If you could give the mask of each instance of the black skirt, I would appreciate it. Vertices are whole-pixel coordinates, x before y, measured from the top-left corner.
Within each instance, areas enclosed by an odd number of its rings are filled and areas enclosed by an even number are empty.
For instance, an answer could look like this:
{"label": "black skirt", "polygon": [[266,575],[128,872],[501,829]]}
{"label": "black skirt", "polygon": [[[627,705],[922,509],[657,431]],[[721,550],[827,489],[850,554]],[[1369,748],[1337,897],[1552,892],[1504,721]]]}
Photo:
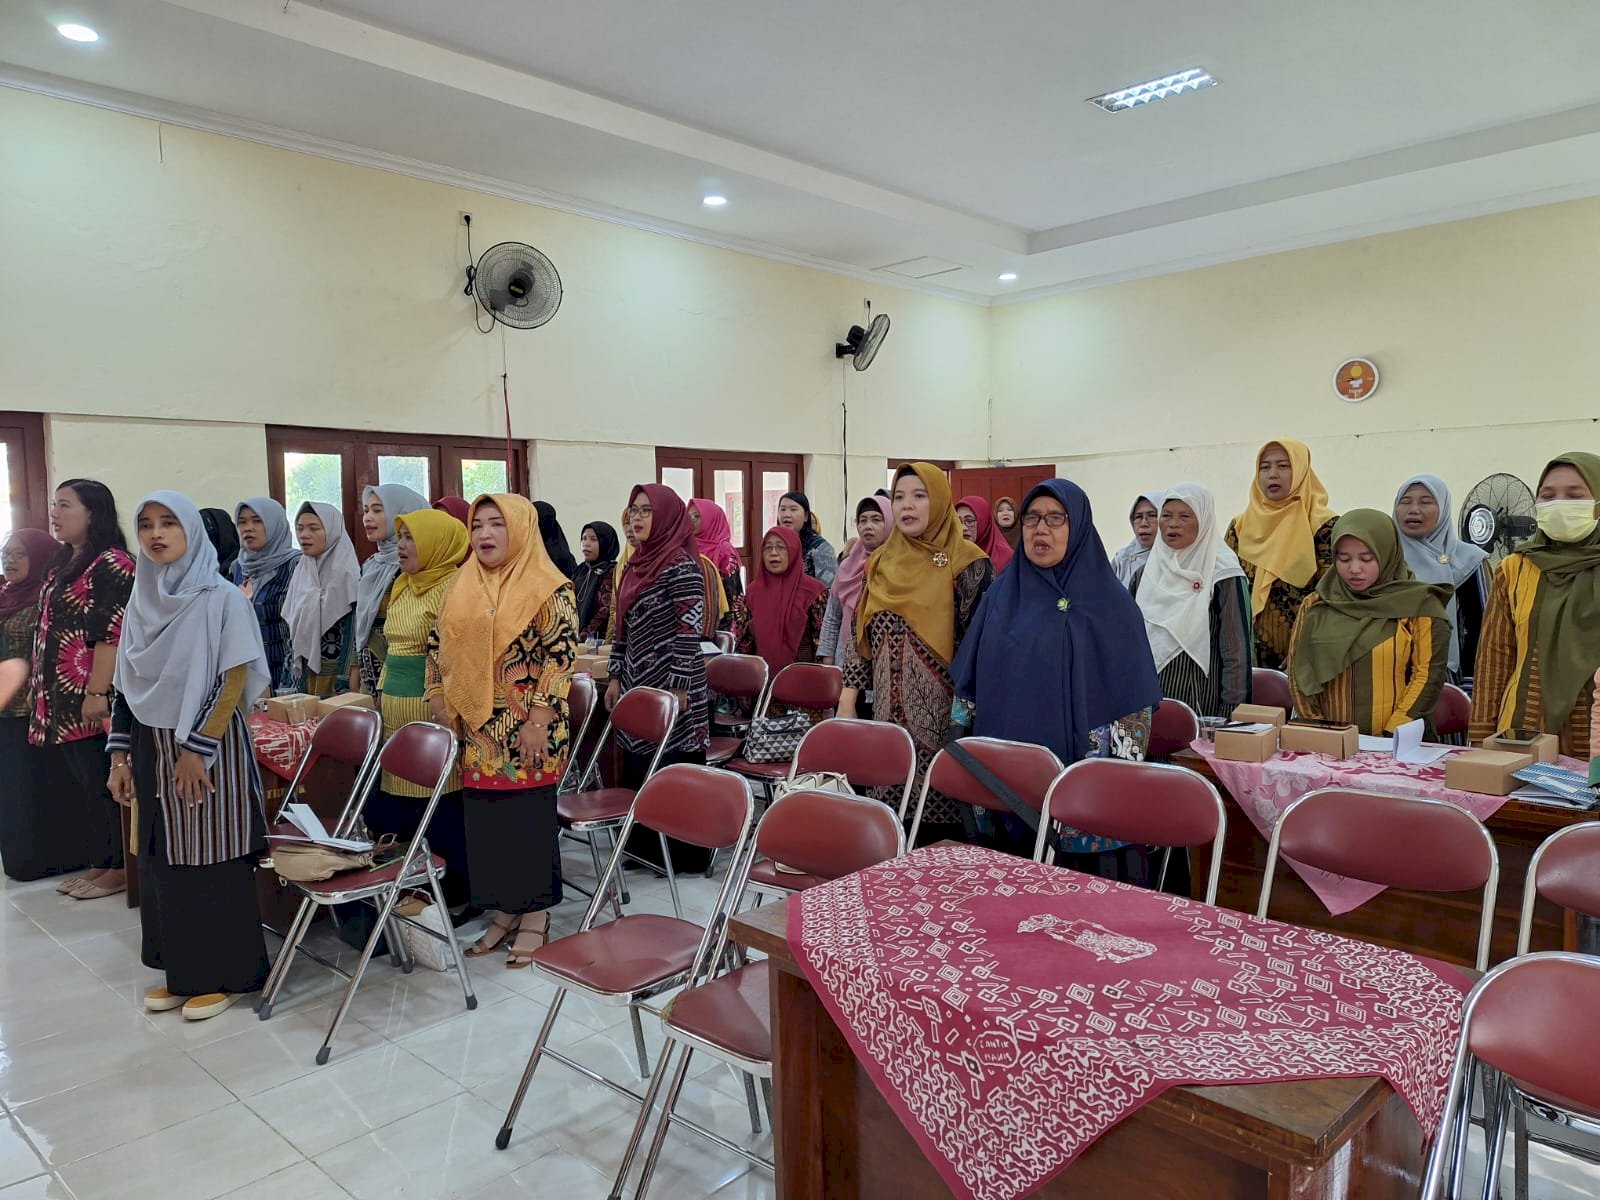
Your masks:
{"label": "black skirt", "polygon": [[555,784],[536,788],[510,791],[463,789],[468,877],[473,905],[510,914],[530,913],[554,907],[561,901]]}
{"label": "black skirt", "polygon": [[47,811],[40,811],[43,826],[35,836],[60,845],[58,871],[85,868],[121,869],[124,865],[120,811],[106,787],[109,763],[105,736],[101,736],[43,747],[44,777],[48,792]]}
{"label": "black skirt", "polygon": [[0,862],[6,875],[21,882],[83,867],[88,862],[73,844],[78,840],[64,809],[53,803],[45,772],[48,751],[27,744],[27,717],[0,718]]}
{"label": "black skirt", "polygon": [[[675,874],[704,873],[713,861],[713,850],[668,837],[667,841]],[[661,837],[657,832],[636,826],[627,838],[626,849],[629,854],[657,868],[664,868]],[[652,755],[622,751],[621,786],[638,790],[645,783]],[[705,750],[668,752],[663,754],[658,770],[670,765],[683,763],[705,765]]]}
{"label": "black skirt", "polygon": [[[446,904],[452,908],[468,903],[471,894],[467,871],[468,861],[463,797],[460,791],[442,794],[425,835],[430,850],[445,860],[448,867],[441,884]],[[362,814],[374,836],[393,834],[398,844],[405,845],[416,832],[426,801],[423,797],[399,796],[377,789],[367,801]]]}

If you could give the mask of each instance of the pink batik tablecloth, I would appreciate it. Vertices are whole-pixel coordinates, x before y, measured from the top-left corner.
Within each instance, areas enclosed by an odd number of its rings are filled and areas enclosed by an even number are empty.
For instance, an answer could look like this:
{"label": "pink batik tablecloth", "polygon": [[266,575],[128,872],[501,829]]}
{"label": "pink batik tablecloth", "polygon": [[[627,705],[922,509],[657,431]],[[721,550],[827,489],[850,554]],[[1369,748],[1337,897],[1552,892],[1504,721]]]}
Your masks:
{"label": "pink batik tablecloth", "polygon": [[318,724],[318,719],[297,723],[286,723],[270,719],[263,713],[253,712],[248,716],[254,752],[258,764],[285,781],[291,779],[311,742]]}
{"label": "pink batik tablecloth", "polygon": [[1048,1182],[1114,1124],[1173,1086],[1260,1083],[1314,1078],[1380,1076],[1396,1088],[1429,1134],[1437,1126],[1451,1065],[1467,976],[1411,955],[969,846],[937,845],[802,893],[790,899],[787,938],[800,966],[879,1090],[956,1195],[974,1200],[1011,1200]]}

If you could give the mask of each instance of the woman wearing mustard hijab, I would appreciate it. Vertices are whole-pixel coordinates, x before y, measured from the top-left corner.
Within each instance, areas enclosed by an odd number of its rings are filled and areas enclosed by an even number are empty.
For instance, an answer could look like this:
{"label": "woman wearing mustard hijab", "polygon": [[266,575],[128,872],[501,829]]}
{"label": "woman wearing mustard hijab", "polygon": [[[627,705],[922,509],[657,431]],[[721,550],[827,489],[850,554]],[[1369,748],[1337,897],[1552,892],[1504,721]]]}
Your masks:
{"label": "woman wearing mustard hijab", "polygon": [[480,496],[473,505],[469,527],[474,556],[459,568],[429,640],[426,692],[434,719],[459,731],[463,740],[460,762],[472,903],[495,913],[491,926],[467,953],[481,958],[511,936],[507,967],[525,969],[548,936],[548,910],[561,901],[555,791],[570,752],[569,693],[577,647],[577,611],[572,584],[550,561],[539,533],[537,510],[524,496],[499,494]]}
{"label": "woman wearing mustard hijab", "polygon": [[[399,573],[385,601],[387,653],[379,680],[380,703],[385,741],[408,722],[432,720],[424,693],[428,634],[436,623],[459,564],[470,547],[465,525],[446,511],[423,509],[393,518]],[[427,831],[429,845],[446,860],[448,870],[442,885],[446,901],[453,907],[467,903],[466,856],[459,770],[453,772]],[[405,843],[414,833],[430,790],[386,773],[381,778],[381,790],[370,799],[364,814],[374,833],[393,833],[399,842]]]}
{"label": "woman wearing mustard hijab", "polygon": [[1595,672],[1600,666],[1600,515],[1600,455],[1571,452],[1549,462],[1540,478],[1535,513],[1539,532],[1502,561],[1496,573],[1478,647],[1470,735],[1474,743],[1502,731],[1531,730],[1558,734],[1561,752],[1581,759],[1589,753]]}
{"label": "woman wearing mustard hijab", "polygon": [[1251,587],[1252,615],[1255,629],[1257,666],[1283,670],[1288,660],[1294,626],[1302,606],[1332,562],[1332,527],[1338,515],[1329,508],[1326,490],[1312,469],[1309,448],[1295,439],[1279,439],[1265,444],[1258,455],[1247,509],[1230,523],[1223,541],[1237,553]]}
{"label": "woman wearing mustard hijab", "polygon": [[[965,538],[943,470],[920,461],[898,468],[892,494],[892,532],[867,563],[853,638],[842,645],[844,685],[838,715],[854,718],[859,693],[871,690],[875,718],[900,725],[911,734],[916,748],[918,783],[946,737],[954,692],[950,668],[980,601],[995,575],[986,553]],[[924,825],[932,839],[962,835],[960,808],[953,802],[930,794]]]}
{"label": "woman wearing mustard hijab", "polygon": [[1373,509],[1355,509],[1341,517],[1333,528],[1334,570],[1327,572],[1304,602],[1294,632],[1289,674],[1297,714],[1310,718],[1356,724],[1363,735],[1383,736],[1414,720],[1429,722],[1448,673],[1448,656],[1453,634],[1445,609],[1453,590],[1447,585],[1417,581],[1408,566],[1391,516]]}

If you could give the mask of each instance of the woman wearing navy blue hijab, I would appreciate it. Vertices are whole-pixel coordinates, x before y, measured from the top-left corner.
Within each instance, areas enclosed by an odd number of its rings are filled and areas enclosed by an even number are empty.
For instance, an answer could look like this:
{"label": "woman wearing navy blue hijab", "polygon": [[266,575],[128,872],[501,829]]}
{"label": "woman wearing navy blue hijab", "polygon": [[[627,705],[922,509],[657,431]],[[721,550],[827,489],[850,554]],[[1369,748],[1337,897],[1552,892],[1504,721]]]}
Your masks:
{"label": "woman wearing navy blue hijab", "polygon": [[[1089,499],[1077,485],[1059,477],[1039,484],[1023,500],[1019,554],[1009,570],[998,575],[980,605],[951,670],[956,688],[951,720],[962,732],[1045,745],[1067,764],[1090,756],[1143,760],[1161,691],[1139,607],[1114,573],[1093,522]],[[1141,876],[1137,864],[1104,860],[1142,858],[1141,854],[1119,854],[1126,844],[1086,835],[1072,835],[1065,841],[1066,864],[1098,873]]]}

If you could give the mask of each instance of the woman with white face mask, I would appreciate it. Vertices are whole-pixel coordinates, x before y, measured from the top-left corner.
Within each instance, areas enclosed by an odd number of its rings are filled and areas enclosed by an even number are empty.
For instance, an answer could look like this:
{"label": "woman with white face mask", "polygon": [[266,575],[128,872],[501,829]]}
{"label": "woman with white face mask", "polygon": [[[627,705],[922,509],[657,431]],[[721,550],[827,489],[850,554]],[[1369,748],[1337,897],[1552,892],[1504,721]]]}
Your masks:
{"label": "woman with white face mask", "polygon": [[1590,746],[1590,713],[1596,669],[1600,667],[1600,505],[1600,455],[1570,452],[1549,462],[1540,478],[1535,513],[1539,531],[1501,563],[1495,578],[1478,648],[1470,735],[1474,743],[1507,729],[1557,733],[1562,753],[1585,758]]}

